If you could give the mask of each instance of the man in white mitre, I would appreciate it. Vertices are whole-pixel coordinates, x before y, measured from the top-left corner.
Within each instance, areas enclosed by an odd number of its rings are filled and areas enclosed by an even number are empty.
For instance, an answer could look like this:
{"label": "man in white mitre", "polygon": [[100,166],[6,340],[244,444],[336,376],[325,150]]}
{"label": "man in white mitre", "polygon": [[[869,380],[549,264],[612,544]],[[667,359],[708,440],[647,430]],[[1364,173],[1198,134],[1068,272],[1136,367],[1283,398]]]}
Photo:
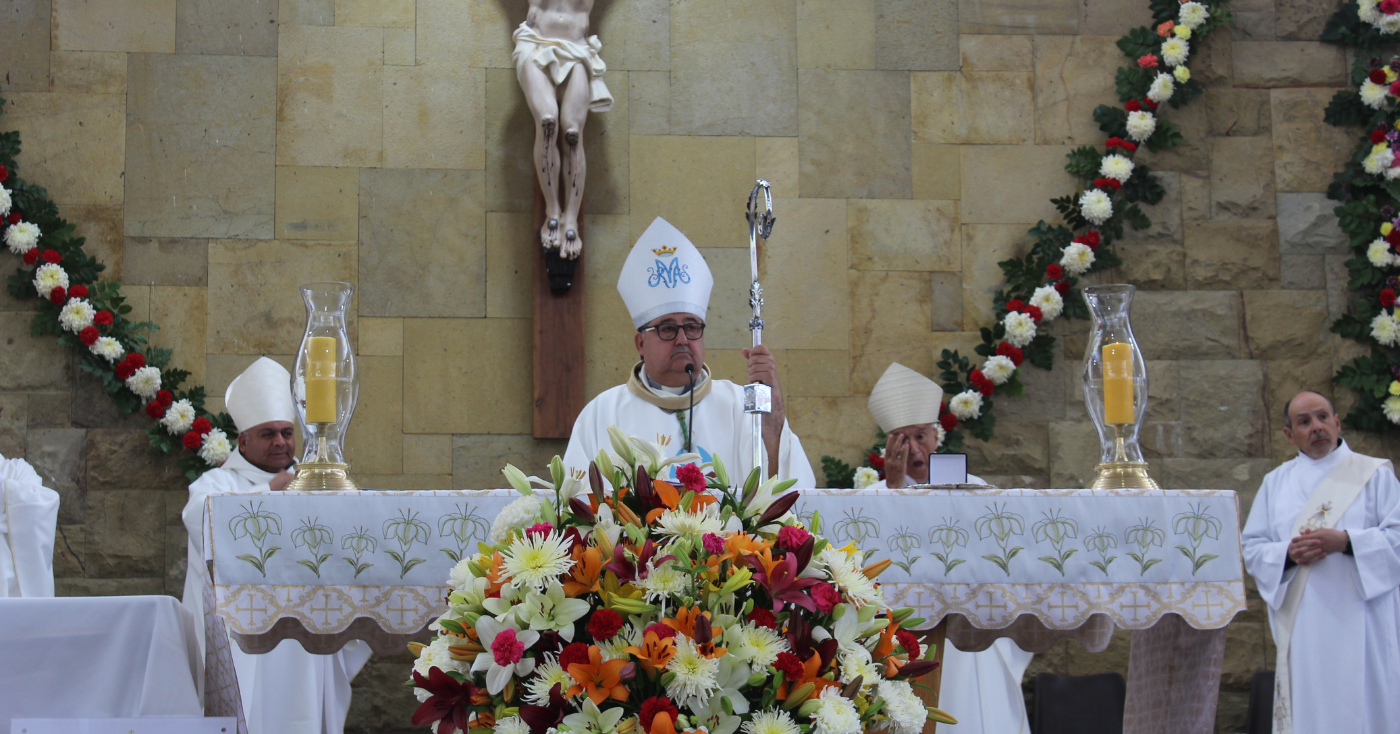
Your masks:
{"label": "man in white mitre", "polygon": [[1340,421],[1330,402],[1320,394],[1302,391],[1285,405],[1284,434],[1300,453],[1267,474],[1257,492],[1241,537],[1245,563],[1267,605],[1277,652],[1273,731],[1277,734],[1336,732],[1379,734],[1400,729],[1400,544],[1400,484],[1389,461],[1356,453],[1340,438]]}
{"label": "man in white mitre", "polygon": [[[190,485],[190,498],[181,516],[189,535],[188,562],[183,602],[202,619],[204,578],[207,574],[202,546],[205,499],[215,493],[255,494],[282,491],[293,478],[294,414],[289,371],[273,360],[262,356],[230,383],[225,398],[227,410],[239,430],[237,446],[222,466],[206,473]],[[351,697],[350,681],[367,660],[371,652],[363,642],[353,641],[333,655],[317,655],[306,652],[296,640],[285,640],[265,654],[245,654],[235,643],[230,645],[240,689],[244,714],[250,734],[341,734]]]}
{"label": "man in white mitre", "polygon": [[[980,652],[963,652],[950,643],[945,647],[938,707],[955,715],[960,723],[954,725],[940,724],[937,730],[963,734],[1030,734],[1021,685],[1022,677],[1034,654],[1022,650],[1009,638],[999,638],[987,650]],[[942,442],[943,433],[938,421],[943,392],[940,386],[927,377],[898,363],[892,363],[874,386],[869,401],[869,408],[878,425],[887,434],[885,454],[885,478],[870,488],[900,488],[927,482],[929,475],[929,457]],[[981,478],[968,474],[967,481],[972,484],[987,484]]]}
{"label": "man in white mitre", "polygon": [[[753,439],[749,415],[744,412],[744,387],[726,380],[713,379],[705,360],[704,330],[713,277],[698,249],[675,227],[658,217],[636,242],[622,268],[617,287],[637,329],[633,342],[641,360],[633,367],[627,383],[602,392],[585,407],[575,422],[564,460],[570,471],[586,470],[600,450],[610,445],[607,428],[612,425],[633,436],[661,444],[674,454],[696,453],[704,463],[719,455],[733,481],[741,483],[753,469]],[[764,383],[772,389],[772,411],[762,418],[762,438],[770,476],[797,480],[796,487],[815,487],[815,477],[800,442],[787,424],[774,356],[764,345],[743,350],[749,383]]]}
{"label": "man in white mitre", "polygon": [[0,455],[0,597],[51,597],[55,594],[52,562],[58,510],[60,501],[58,493],[43,486],[41,478],[29,463],[21,459],[7,459]]}

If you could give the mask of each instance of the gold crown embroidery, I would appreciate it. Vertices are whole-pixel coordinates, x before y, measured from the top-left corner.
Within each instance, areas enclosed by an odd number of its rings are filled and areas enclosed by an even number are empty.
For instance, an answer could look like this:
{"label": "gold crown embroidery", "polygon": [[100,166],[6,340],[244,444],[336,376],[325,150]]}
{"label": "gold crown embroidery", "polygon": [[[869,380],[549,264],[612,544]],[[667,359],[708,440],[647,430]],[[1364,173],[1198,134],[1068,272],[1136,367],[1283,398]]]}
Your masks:
{"label": "gold crown embroidery", "polygon": [[658,256],[671,256],[677,252],[677,248],[663,245],[659,248],[653,248],[652,252]]}

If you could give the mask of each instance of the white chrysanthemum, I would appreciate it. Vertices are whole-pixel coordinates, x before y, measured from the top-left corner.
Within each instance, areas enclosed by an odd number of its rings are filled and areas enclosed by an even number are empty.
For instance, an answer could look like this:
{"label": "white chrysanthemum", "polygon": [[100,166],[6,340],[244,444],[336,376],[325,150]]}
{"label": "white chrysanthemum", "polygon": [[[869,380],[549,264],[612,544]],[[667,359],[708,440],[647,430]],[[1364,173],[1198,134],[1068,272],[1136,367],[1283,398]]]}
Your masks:
{"label": "white chrysanthemum", "polygon": [[[431,668],[436,667],[444,672],[455,672],[464,673],[468,672],[469,666],[463,663],[453,660],[448,648],[452,644],[450,638],[444,637],[436,637],[431,643],[423,648],[413,666],[413,671],[426,678]],[[430,696],[429,692],[423,689],[415,687],[415,694],[420,702],[426,701]]]}
{"label": "white chrysanthemum", "polygon": [[935,451],[943,445],[947,434],[939,423],[935,423],[931,425],[937,435],[937,439],[935,443]]}
{"label": "white chrysanthemum", "polygon": [[1394,33],[1400,29],[1400,13],[1392,14],[1386,14],[1380,11],[1379,6],[1380,0],[1360,0],[1358,4],[1358,14],[1361,20],[1376,27],[1384,33]]}
{"label": "white chrysanthemum", "polygon": [[859,644],[843,649],[838,656],[838,663],[840,671],[839,681],[844,684],[852,683],[859,676],[862,680],[862,689],[868,688],[881,678],[880,670],[882,666],[877,666],[873,661],[870,651]]}
{"label": "white chrysanthemum", "polygon": [[1390,167],[1394,160],[1394,152],[1381,144],[1374,147],[1371,153],[1367,155],[1362,164],[1366,173],[1373,175],[1383,175]]}
{"label": "white chrysanthemum", "polygon": [[1394,346],[1400,338],[1400,323],[1391,312],[1382,310],[1373,320],[1371,324],[1371,334],[1382,346]]}
{"label": "white chrysanthemum", "polygon": [[449,573],[448,585],[456,591],[460,592],[475,580],[476,575],[471,569],[472,557],[467,557],[456,563]]}
{"label": "white chrysanthemum", "polygon": [[741,725],[741,731],[745,734],[800,734],[800,728],[788,712],[776,709],[760,711]]}
{"label": "white chrysanthemum", "polygon": [[1189,68],[1183,65],[1182,66],[1178,66],[1172,71],[1173,76],[1179,84],[1186,84],[1191,78],[1191,73]]}
{"label": "white chrysanthemum", "polygon": [[913,691],[911,685],[904,681],[882,680],[877,685],[877,695],[886,703],[880,713],[888,718],[888,730],[893,734],[917,734],[922,730],[927,718],[927,709],[925,705]]}
{"label": "white chrysanthemum", "polygon": [[719,503],[712,503],[693,512],[681,510],[668,510],[660,516],[656,530],[658,534],[668,536],[699,536],[709,533],[718,534],[723,531],[723,526],[716,512],[711,511]]}
{"label": "white chrysanthemum", "polygon": [[1368,79],[1364,81],[1359,89],[1359,94],[1362,102],[1367,106],[1378,110],[1384,107],[1388,98],[1388,93],[1387,86],[1376,84]]}
{"label": "white chrysanthemum", "polygon": [[1094,250],[1083,243],[1073,242],[1064,249],[1060,263],[1061,267],[1069,274],[1076,276],[1086,273],[1096,260]]}
{"label": "white chrysanthemum", "polygon": [[779,635],[777,631],[757,625],[745,623],[739,625],[726,634],[726,638],[729,642],[729,654],[744,662],[750,663],[754,668],[760,670],[776,661],[778,654],[789,650],[789,646],[785,638]]}
{"label": "white chrysanthemum", "polygon": [[1079,200],[1079,205],[1084,218],[1095,225],[1100,225],[1113,215],[1113,207],[1111,199],[1106,192],[1094,187],[1082,194]]}
{"label": "white chrysanthemum", "polygon": [[542,665],[537,666],[535,675],[527,679],[525,690],[525,697],[528,703],[540,706],[548,706],[550,691],[554,685],[562,685],[561,694],[569,689],[575,682],[571,676],[560,666],[555,655],[548,655]]}
{"label": "white chrysanthemum", "polygon": [[494,730],[494,734],[530,734],[530,727],[518,716],[512,716],[499,719],[495,722]]}
{"label": "white chrysanthemum", "polygon": [[1400,160],[1392,160],[1392,162],[1388,168],[1386,168],[1383,175],[1386,180],[1395,180],[1400,177],[1400,166],[1397,166]]}
{"label": "white chrysanthemum", "polygon": [[126,386],[134,393],[148,401],[155,398],[161,387],[161,374],[159,369],[148,365],[137,369],[125,382]]}
{"label": "white chrysanthemum", "polygon": [[1378,268],[1384,268],[1389,266],[1395,264],[1395,259],[1391,252],[1390,244],[1385,239],[1376,239],[1367,247],[1367,257],[1371,264]]}
{"label": "white chrysanthemum", "polygon": [[1173,76],[1167,73],[1159,72],[1153,81],[1147,94],[1147,98],[1159,104],[1165,104],[1173,96],[1175,87],[1175,80]]}
{"label": "white chrysanthemum", "polygon": [[169,406],[160,422],[171,435],[180,436],[188,431],[196,417],[196,412],[190,401],[186,399],[180,399]]}
{"label": "white chrysanthemum", "polygon": [[948,406],[950,412],[961,421],[965,421],[979,418],[983,403],[983,396],[976,390],[965,390],[950,400]]}
{"label": "white chrysanthemum", "polygon": [[879,604],[883,602],[883,593],[873,580],[866,576],[862,569],[863,555],[859,553],[849,555],[838,549],[828,546],[819,556],[818,560],[827,570],[830,582],[844,593],[849,601],[858,606],[870,604]]}
{"label": "white chrysanthemum", "polygon": [[1009,312],[1003,319],[1006,340],[1016,348],[1023,348],[1033,340],[1037,332],[1036,322],[1027,314],[1016,312]]}
{"label": "white chrysanthemum", "polygon": [[4,187],[0,185],[0,216],[5,216],[9,214],[12,206],[12,201],[10,191]]}
{"label": "white chrysanthemum", "polygon": [[526,528],[535,523],[539,515],[542,502],[535,494],[521,497],[513,501],[501,510],[493,521],[490,534],[492,544],[499,544],[507,540],[511,532],[517,529]]}
{"label": "white chrysanthemum", "polygon": [[1099,172],[1102,177],[1113,179],[1121,183],[1127,181],[1131,176],[1135,166],[1131,160],[1119,154],[1113,154],[1102,157]]}
{"label": "white chrysanthemum", "polygon": [[529,537],[516,538],[503,553],[503,568],[517,587],[529,586],[539,590],[569,570],[575,563],[570,557],[571,542],[561,533],[556,531],[545,534],[535,534]]}
{"label": "white chrysanthemum", "polygon": [[123,356],[125,350],[120,343],[114,338],[106,336],[102,336],[93,344],[89,348],[92,353],[104,358],[110,362],[114,362]]}
{"label": "white chrysanthemum", "polygon": [[694,641],[684,636],[676,636],[676,652],[665,668],[666,672],[675,673],[675,678],[667,687],[667,695],[675,702],[692,709],[708,695],[719,688],[717,676],[720,668],[720,660],[707,658],[699,651]]}
{"label": "white chrysanthemum", "polygon": [[39,227],[31,222],[22,221],[7,228],[4,237],[5,241],[12,253],[21,255],[36,247],[41,233]]}
{"label": "white chrysanthemum", "polygon": [[1175,67],[1186,63],[1190,52],[1189,42],[1184,39],[1170,36],[1161,46],[1162,58],[1168,66]]}
{"label": "white chrysanthemum", "polygon": [[1053,286],[1045,285],[1037,288],[1033,293],[1028,303],[1039,308],[1042,313],[1042,322],[1047,322],[1055,319],[1062,313],[1064,304],[1062,296]]}
{"label": "white chrysanthemum", "polygon": [[994,355],[986,360],[981,368],[983,375],[995,385],[1003,385],[1015,374],[1016,366],[1010,358],[999,355]]}
{"label": "white chrysanthemum", "polygon": [[672,596],[676,596],[689,589],[690,577],[677,568],[675,564],[671,562],[663,563],[661,567],[656,567],[649,561],[647,567],[649,571],[646,578],[633,581],[634,585],[645,592],[648,600],[664,599]]}
{"label": "white chrysanthemum", "polygon": [[595,641],[595,645],[599,648],[604,661],[618,659],[630,658],[630,653],[625,652],[625,648],[632,646],[640,647],[643,642],[643,630],[629,624],[624,626],[611,638],[604,641]]}
{"label": "white chrysanthemum", "polygon": [[1192,2],[1181,3],[1178,20],[1178,24],[1194,30],[1200,26],[1210,17],[1210,13],[1206,6],[1198,2]]}
{"label": "white chrysanthemum", "polygon": [[86,299],[78,298],[73,298],[68,300],[60,310],[59,323],[65,329],[71,332],[76,333],[93,324],[96,311]]}
{"label": "white chrysanthemum", "polygon": [[860,715],[852,701],[842,696],[839,687],[827,687],[822,692],[817,709],[811,717],[814,725],[812,734],[859,734],[862,730]]}
{"label": "white chrysanthemum", "polygon": [[855,489],[862,489],[876,484],[879,480],[878,472],[874,468],[862,466],[856,469],[853,483]]}
{"label": "white chrysanthemum", "polygon": [[54,288],[62,287],[66,290],[69,286],[68,274],[58,264],[46,263],[37,269],[33,283],[40,297],[47,298]]}
{"label": "white chrysanthemum", "polygon": [[225,433],[219,429],[214,429],[205,435],[198,454],[209,466],[217,466],[222,465],[232,451],[232,447]]}
{"label": "white chrysanthemum", "polygon": [[1134,141],[1142,143],[1151,137],[1155,131],[1156,125],[1156,117],[1150,112],[1138,110],[1129,112],[1126,124],[1126,128],[1129,135]]}
{"label": "white chrysanthemum", "polygon": [[1400,397],[1392,396],[1385,400],[1382,407],[1385,417],[1393,423],[1400,424]]}

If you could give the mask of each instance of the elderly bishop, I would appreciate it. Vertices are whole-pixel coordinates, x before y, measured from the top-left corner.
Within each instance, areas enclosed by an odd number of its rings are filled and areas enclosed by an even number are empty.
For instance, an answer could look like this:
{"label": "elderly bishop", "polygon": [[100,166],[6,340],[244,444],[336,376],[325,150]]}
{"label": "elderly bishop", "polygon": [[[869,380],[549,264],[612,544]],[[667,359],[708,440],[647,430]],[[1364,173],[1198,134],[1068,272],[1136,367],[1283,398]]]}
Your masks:
{"label": "elderly bishop", "polygon": [[1340,421],[1328,399],[1316,393],[1304,391],[1285,404],[1284,434],[1300,453],[1269,473],[1258,490],[1241,537],[1245,562],[1267,606],[1277,651],[1273,730],[1277,734],[1324,732],[1375,734],[1396,731],[1400,714],[1400,578],[1400,485],[1390,461],[1355,453],[1340,437]]}
{"label": "elderly bishop", "polygon": [[[294,413],[288,370],[263,356],[235,379],[226,390],[225,404],[239,431],[237,448],[221,467],[209,471],[190,485],[190,498],[181,516],[189,535],[187,571],[183,603],[202,618],[202,586],[207,575],[202,547],[205,499],[216,493],[253,494],[283,490],[292,478]],[[350,682],[371,654],[363,642],[352,642],[333,655],[308,654],[295,640],[285,640],[267,654],[245,654],[235,643],[231,648],[249,734],[341,734],[350,703]]]}
{"label": "elderly bishop", "polygon": [[[575,422],[564,460],[570,471],[584,471],[600,450],[610,445],[606,428],[614,425],[630,435],[664,444],[673,454],[698,453],[704,463],[718,455],[739,482],[752,471],[754,438],[744,406],[744,388],[732,382],[713,378],[705,362],[705,319],[714,278],[697,248],[675,227],[658,217],[638,240],[622,268],[617,287],[637,329],[633,342],[640,357],[626,383],[602,392],[585,407]],[[761,382],[772,387],[772,411],[763,418],[762,439],[770,475],[797,480],[797,487],[815,487],[815,477],[800,442],[786,422],[774,356],[765,346],[744,349],[749,383]]]}
{"label": "elderly bishop", "polygon": [[[945,647],[939,707],[957,713],[957,725],[940,725],[937,730],[963,734],[1030,734],[1021,687],[1021,679],[1034,654],[1022,650],[1010,639],[1000,638],[983,652],[964,652],[950,644]],[[872,488],[901,488],[928,481],[929,473],[928,457],[941,445],[942,431],[938,421],[943,392],[940,386],[924,375],[893,362],[873,388],[869,401],[869,409],[882,431],[886,432],[885,477]],[[982,479],[968,474],[968,483],[986,484]]]}

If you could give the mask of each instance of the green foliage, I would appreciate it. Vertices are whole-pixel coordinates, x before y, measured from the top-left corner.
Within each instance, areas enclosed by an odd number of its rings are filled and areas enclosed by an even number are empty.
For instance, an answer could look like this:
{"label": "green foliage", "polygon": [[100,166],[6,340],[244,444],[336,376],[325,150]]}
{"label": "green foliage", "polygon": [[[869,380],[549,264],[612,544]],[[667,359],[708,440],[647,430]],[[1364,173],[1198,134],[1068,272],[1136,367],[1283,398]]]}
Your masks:
{"label": "green foliage", "polygon": [[1094,178],[1098,173],[1103,155],[1099,153],[1097,148],[1090,146],[1080,146],[1066,155],[1069,161],[1065,170],[1073,175],[1085,178]]}
{"label": "green foliage", "polygon": [[1337,92],[1327,106],[1324,113],[1324,121],[1332,126],[1347,127],[1357,125],[1370,125],[1375,111],[1365,105],[1362,101],[1358,92],[1351,89],[1345,89]]}
{"label": "green foliage", "polygon": [[1120,107],[1113,107],[1106,105],[1098,105],[1093,114],[1093,119],[1099,126],[1100,130],[1110,137],[1117,137],[1126,139],[1128,136],[1126,124],[1127,120],[1127,111]]}
{"label": "green foliage", "polygon": [[820,460],[825,480],[825,486],[833,488],[848,488],[854,485],[855,468],[845,462],[830,456],[823,455]]}
{"label": "green foliage", "polygon": [[1130,30],[1128,34],[1119,39],[1116,44],[1126,57],[1134,61],[1147,54],[1156,54],[1163,39],[1156,34],[1153,30],[1147,27],[1137,27]]}
{"label": "green foliage", "polygon": [[1145,97],[1155,76],[1155,72],[1135,65],[1131,67],[1120,67],[1117,71],[1115,78],[1115,89],[1120,101],[1124,102]]}
{"label": "green foliage", "polygon": [[1124,184],[1121,193],[1124,200],[1130,202],[1140,202],[1155,206],[1165,197],[1166,191],[1148,165],[1140,163],[1135,166],[1132,174]]}
{"label": "green foliage", "polygon": [[1145,142],[1147,149],[1155,153],[1165,151],[1175,146],[1184,140],[1184,136],[1176,125],[1170,121],[1158,117],[1157,125],[1153,133]]}
{"label": "green foliage", "polygon": [[1183,84],[1177,84],[1174,92],[1168,103],[1173,109],[1180,109],[1196,99],[1204,92],[1204,87],[1194,77]]}

